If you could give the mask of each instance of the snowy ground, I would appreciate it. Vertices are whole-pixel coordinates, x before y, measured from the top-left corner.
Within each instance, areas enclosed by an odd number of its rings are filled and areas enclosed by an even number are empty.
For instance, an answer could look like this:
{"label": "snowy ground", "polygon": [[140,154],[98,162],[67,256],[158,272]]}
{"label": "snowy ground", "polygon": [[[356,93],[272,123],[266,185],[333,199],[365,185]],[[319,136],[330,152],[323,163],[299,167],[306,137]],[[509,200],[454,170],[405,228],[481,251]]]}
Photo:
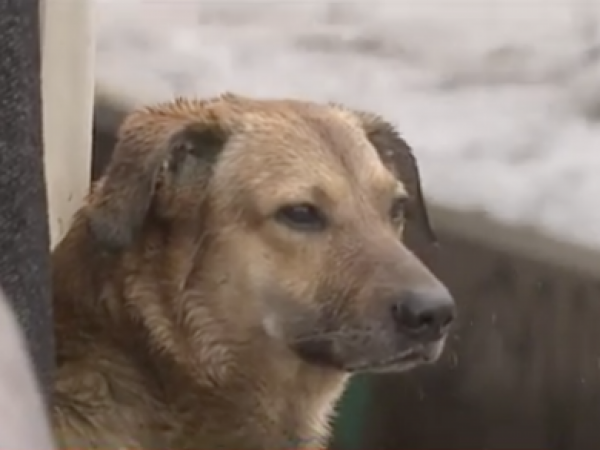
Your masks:
{"label": "snowy ground", "polygon": [[225,90],[265,96],[298,96],[320,100],[332,100],[380,112],[396,123],[418,154],[427,194],[438,203],[461,209],[483,210],[503,222],[532,225],[563,239],[600,248],[600,32],[600,0],[416,0],[333,2],[329,0],[265,1],[236,0],[96,0],[97,22],[97,72],[99,80],[143,101],[161,100],[175,94],[214,95]]}

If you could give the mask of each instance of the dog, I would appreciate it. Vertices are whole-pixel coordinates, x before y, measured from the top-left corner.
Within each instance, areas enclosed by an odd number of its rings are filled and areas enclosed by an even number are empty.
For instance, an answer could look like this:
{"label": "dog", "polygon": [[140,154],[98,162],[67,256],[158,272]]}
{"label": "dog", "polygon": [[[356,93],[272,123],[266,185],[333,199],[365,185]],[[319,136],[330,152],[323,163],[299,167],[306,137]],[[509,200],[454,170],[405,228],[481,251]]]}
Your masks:
{"label": "dog", "polygon": [[388,122],[379,116],[338,105],[287,99],[256,99],[228,93],[208,100],[180,99],[136,110],[128,115],[121,126],[112,159],[52,255],[58,367],[54,393],[53,426],[61,448],[212,449],[271,449],[322,448],[327,442],[332,413],[350,375],[362,372],[400,372],[438,359],[457,311],[449,290],[401,243],[405,223],[411,219],[431,240],[435,239],[423,200],[416,161],[408,145]]}

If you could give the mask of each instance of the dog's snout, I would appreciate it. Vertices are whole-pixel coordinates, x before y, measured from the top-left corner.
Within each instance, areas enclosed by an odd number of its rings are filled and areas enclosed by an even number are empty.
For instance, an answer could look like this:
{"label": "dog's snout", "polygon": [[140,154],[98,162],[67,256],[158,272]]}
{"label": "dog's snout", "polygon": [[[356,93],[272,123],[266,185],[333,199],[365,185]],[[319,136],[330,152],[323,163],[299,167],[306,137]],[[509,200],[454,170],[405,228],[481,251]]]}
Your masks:
{"label": "dog's snout", "polygon": [[456,317],[456,306],[450,293],[443,286],[434,288],[406,290],[394,300],[392,308],[393,319],[400,330],[419,340],[435,340],[440,338],[448,329]]}

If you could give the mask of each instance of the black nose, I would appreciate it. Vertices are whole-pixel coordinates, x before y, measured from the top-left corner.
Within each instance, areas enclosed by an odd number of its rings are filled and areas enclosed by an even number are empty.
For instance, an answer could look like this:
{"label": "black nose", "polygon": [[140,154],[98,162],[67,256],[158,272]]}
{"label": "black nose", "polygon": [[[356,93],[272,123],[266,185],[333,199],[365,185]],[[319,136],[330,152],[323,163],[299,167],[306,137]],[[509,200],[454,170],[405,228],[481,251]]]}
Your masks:
{"label": "black nose", "polygon": [[431,289],[416,289],[404,291],[394,302],[392,311],[394,320],[400,331],[407,333],[416,339],[428,341],[438,339],[446,332],[456,317],[456,307],[453,299],[448,290],[442,287]]}

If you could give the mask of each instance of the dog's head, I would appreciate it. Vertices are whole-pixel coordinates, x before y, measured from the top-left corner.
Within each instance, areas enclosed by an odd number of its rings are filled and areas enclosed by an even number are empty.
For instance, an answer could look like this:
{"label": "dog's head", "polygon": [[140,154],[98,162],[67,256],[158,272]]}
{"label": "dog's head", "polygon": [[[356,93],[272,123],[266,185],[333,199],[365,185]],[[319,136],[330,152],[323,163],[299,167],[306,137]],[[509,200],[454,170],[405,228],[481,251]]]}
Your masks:
{"label": "dog's head", "polygon": [[445,286],[401,243],[405,221],[412,220],[434,240],[423,199],[416,162],[409,147],[388,122],[377,116],[336,106],[294,101],[254,100],[229,94],[211,101],[177,101],[133,113],[123,124],[112,161],[90,200],[88,214],[91,231],[102,245],[120,251],[140,242],[150,214],[162,221],[171,232],[210,236],[202,252],[202,280],[213,279],[211,292],[220,293],[235,305],[228,310],[250,320],[267,339],[283,344],[304,361],[349,372],[401,370],[438,359],[456,308]]}

